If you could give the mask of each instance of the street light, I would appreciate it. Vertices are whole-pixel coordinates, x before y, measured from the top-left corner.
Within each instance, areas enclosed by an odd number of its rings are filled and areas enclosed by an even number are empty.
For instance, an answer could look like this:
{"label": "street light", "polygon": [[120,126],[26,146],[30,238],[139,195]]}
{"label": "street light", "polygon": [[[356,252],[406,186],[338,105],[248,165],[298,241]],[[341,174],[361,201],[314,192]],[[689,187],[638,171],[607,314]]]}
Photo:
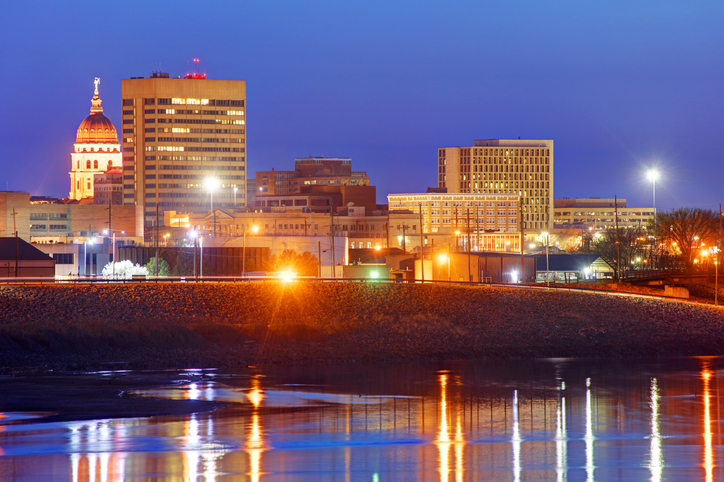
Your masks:
{"label": "street light", "polygon": [[653,193],[653,201],[654,217],[655,222],[656,220],[655,196],[655,189],[656,181],[660,178],[660,174],[658,170],[654,168],[647,170],[646,176],[647,180],[652,181]]}
{"label": "street light", "polygon": [[87,247],[89,243],[92,244],[94,243],[94,238],[90,238],[92,239],[86,239],[84,243],[84,261],[83,268],[84,276],[87,276]]}
{"label": "street light", "polygon": [[236,197],[238,189],[239,188],[235,187],[233,188],[234,194],[234,207],[238,206],[237,205],[237,202]]}
{"label": "street light", "polygon": [[[116,232],[115,230],[111,230],[112,238],[112,279],[115,279],[115,258],[116,260],[115,251],[115,236]],[[108,229],[104,230],[104,235],[108,235]],[[121,231],[121,234],[125,234],[125,231]],[[158,260],[155,261],[158,263]]]}
{"label": "street light", "polygon": [[[245,275],[245,245],[246,233],[247,229],[245,225],[243,231],[243,244],[242,265],[242,277],[246,276]],[[252,225],[250,228],[252,232],[252,234],[256,234],[260,228],[256,225]]]}
{"label": "street light", "polygon": [[714,257],[715,271],[715,284],[714,288],[715,300],[715,305],[718,305],[718,256],[719,248],[715,246],[709,248],[709,250]]}
{"label": "street light", "polygon": [[441,254],[438,256],[438,260],[440,264],[447,262],[448,274],[448,282],[450,283],[451,279],[450,264],[450,256],[445,254]]}
{"label": "street light", "polygon": [[212,233],[215,238],[215,212],[213,206],[213,191],[219,187],[219,181],[214,177],[209,177],[204,180],[203,185],[205,189],[209,190],[210,194],[211,207],[212,215]]}

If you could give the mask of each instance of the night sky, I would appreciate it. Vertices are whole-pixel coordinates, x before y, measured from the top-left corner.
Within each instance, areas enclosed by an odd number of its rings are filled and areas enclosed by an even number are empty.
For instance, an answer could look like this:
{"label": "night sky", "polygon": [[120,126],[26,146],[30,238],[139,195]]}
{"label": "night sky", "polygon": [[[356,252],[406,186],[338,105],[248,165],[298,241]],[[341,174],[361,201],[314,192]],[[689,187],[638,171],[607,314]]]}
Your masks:
{"label": "night sky", "polygon": [[0,39],[4,74],[0,80],[0,188],[61,197],[69,195],[70,154],[78,125],[89,113],[94,77],[101,77],[100,92],[106,116],[121,130],[120,80],[161,70],[175,77],[193,70],[192,57],[201,58],[200,68],[209,78],[247,81],[248,170],[292,170],[295,156],[350,156],[355,170],[367,171],[382,202],[388,193],[419,192],[436,185],[437,147],[471,145],[474,138],[542,138],[555,140],[555,197],[622,197],[632,206],[651,206],[651,187],[642,174],[648,165],[658,165],[664,176],[656,185],[657,209],[693,206],[715,209],[724,199],[720,188],[724,173],[724,3],[712,1],[486,1],[456,2],[404,1],[167,1],[81,2],[48,0],[4,2],[0,19]]}

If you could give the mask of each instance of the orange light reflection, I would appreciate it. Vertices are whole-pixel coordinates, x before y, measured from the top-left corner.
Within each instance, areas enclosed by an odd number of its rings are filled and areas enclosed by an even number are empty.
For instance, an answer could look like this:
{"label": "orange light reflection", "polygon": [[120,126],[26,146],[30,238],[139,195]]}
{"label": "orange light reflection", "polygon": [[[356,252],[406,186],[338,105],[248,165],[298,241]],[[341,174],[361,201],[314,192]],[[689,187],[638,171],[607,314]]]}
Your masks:
{"label": "orange light reflection", "polygon": [[701,375],[703,382],[704,404],[704,459],[703,463],[705,471],[705,478],[706,482],[713,482],[713,471],[714,465],[712,445],[712,438],[710,412],[710,395],[709,384],[712,373],[707,369],[703,369]]}

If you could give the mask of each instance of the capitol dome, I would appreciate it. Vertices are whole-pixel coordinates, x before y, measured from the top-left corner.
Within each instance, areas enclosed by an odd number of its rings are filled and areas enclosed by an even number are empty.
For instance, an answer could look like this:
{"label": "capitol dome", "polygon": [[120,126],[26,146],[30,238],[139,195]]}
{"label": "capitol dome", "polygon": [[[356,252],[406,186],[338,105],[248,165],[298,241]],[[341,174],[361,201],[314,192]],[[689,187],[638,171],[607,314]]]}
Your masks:
{"label": "capitol dome", "polygon": [[101,100],[96,87],[92,101],[91,113],[80,125],[77,131],[76,144],[119,144],[117,133],[115,127],[111,121],[103,115],[103,109],[101,105]]}

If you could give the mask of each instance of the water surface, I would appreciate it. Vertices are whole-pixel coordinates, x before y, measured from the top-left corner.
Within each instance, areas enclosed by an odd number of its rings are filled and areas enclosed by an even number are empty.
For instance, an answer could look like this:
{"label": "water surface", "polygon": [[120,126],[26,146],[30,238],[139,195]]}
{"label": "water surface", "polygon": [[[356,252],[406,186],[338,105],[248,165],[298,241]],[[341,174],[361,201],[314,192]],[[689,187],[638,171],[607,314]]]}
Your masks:
{"label": "water surface", "polygon": [[124,480],[213,481],[242,480],[419,480],[564,481],[651,480],[724,480],[722,468],[720,382],[724,361],[718,358],[693,358],[654,362],[601,362],[561,360],[360,366],[259,367],[244,373],[228,374],[213,370],[184,371],[173,375],[181,382],[171,386],[137,391],[134,396],[228,401],[228,407],[213,412],[179,416],[45,423],[29,414],[0,413],[0,481],[68,480],[101,482]]}

